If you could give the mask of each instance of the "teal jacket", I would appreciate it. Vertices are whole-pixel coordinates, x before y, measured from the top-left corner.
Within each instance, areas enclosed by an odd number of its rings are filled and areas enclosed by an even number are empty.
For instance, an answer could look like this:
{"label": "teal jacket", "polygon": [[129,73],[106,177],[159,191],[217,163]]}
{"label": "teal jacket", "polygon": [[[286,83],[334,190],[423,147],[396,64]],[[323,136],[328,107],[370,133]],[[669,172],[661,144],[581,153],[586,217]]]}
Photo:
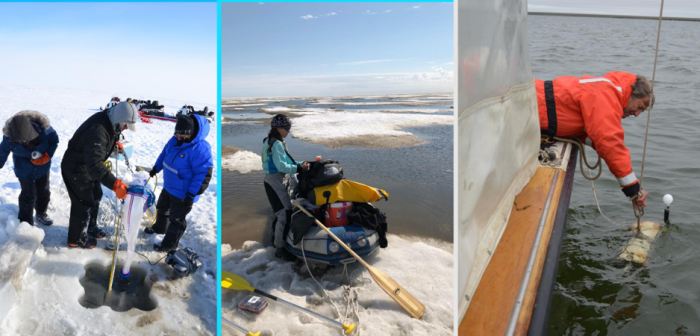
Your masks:
{"label": "teal jacket", "polygon": [[272,139],[273,142],[271,152],[268,144],[269,138],[263,142],[263,145],[261,157],[262,157],[262,165],[266,174],[274,174],[279,172],[287,174],[294,174],[301,171],[301,164],[295,161],[287,151],[284,143],[276,139]]}

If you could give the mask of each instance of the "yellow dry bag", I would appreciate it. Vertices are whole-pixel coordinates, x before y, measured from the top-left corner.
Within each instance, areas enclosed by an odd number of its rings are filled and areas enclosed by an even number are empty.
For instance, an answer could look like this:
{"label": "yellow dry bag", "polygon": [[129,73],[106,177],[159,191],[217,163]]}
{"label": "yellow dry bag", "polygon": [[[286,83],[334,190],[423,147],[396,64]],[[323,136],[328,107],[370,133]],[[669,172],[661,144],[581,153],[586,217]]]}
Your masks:
{"label": "yellow dry bag", "polygon": [[[389,195],[386,191],[360,183],[345,179],[344,179],[336,183],[324,186],[314,188],[309,194],[308,200],[313,204],[320,206],[327,203],[333,203],[342,201],[349,202],[368,203],[377,201],[383,198],[388,200]],[[327,200],[324,194],[326,191],[330,192],[330,196]]]}

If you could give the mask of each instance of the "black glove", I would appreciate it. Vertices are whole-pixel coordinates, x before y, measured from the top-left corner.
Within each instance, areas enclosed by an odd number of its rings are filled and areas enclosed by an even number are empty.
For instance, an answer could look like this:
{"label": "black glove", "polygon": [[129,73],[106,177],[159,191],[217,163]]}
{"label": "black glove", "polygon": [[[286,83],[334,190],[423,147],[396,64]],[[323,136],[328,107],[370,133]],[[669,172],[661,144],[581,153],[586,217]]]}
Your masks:
{"label": "black glove", "polygon": [[155,177],[153,176],[157,175],[158,171],[154,168],[149,172],[149,176],[151,177]]}
{"label": "black glove", "polygon": [[194,199],[196,196],[189,192],[188,191],[185,198],[183,201],[184,205],[188,207],[190,207],[193,205]]}
{"label": "black glove", "polygon": [[640,191],[640,187],[639,182],[637,182],[629,186],[622,188],[623,193],[628,197],[632,197],[636,196],[639,192]]}

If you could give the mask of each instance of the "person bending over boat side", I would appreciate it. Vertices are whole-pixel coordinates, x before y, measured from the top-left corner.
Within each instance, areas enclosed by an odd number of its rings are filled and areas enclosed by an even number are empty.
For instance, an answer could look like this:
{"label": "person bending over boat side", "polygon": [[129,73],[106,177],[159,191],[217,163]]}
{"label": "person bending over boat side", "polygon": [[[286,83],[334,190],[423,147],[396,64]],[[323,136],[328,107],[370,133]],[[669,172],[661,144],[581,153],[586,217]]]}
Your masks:
{"label": "person bending over boat side", "polygon": [[[61,164],[61,173],[71,202],[71,206],[67,242],[69,247],[92,248],[96,246],[96,238],[103,238],[107,234],[97,226],[97,217],[101,199],[103,195],[101,184],[114,191],[118,199],[123,199],[127,196],[126,184],[112,174],[110,170],[104,163],[115,150],[122,152],[123,147],[117,142],[120,134],[127,129],[135,132],[135,124],[139,117],[134,105],[125,101],[107,110],[96,113],[90,117],[77,129],[69,142]],[[87,224],[87,234],[83,233]]]}
{"label": "person bending over boat side", "polygon": [[271,120],[271,128],[267,137],[263,140],[262,159],[263,170],[265,171],[264,184],[266,193],[277,219],[272,222],[273,244],[276,248],[275,256],[286,261],[293,261],[297,258],[285,249],[285,238],[288,232],[288,226],[290,222],[293,209],[289,195],[283,181],[286,174],[293,174],[308,170],[310,166],[309,162],[297,163],[289,153],[284,140],[291,130],[292,122],[286,115],[278,114]]}
{"label": "person bending over boat side", "polygon": [[4,166],[10,153],[13,153],[14,171],[20,183],[21,189],[18,202],[19,207],[18,218],[21,222],[25,222],[34,226],[34,212],[36,208],[36,220],[38,224],[47,225],[52,225],[54,221],[46,214],[50,200],[50,175],[51,161],[57,148],[59,141],[58,135],[51,126],[47,116],[36,111],[25,110],[19,112],[7,120],[3,129],[3,138],[0,144],[0,169]]}
{"label": "person bending over boat side", "polygon": [[535,80],[541,133],[545,135],[566,138],[576,138],[595,149],[598,154],[607,164],[611,172],[617,179],[625,195],[633,199],[634,207],[646,207],[647,192],[641,190],[639,182],[632,169],[629,150],[624,146],[624,130],[620,120],[632,116],[638,117],[644,110],[654,105],[655,96],[646,77],[620,71],[606,73],[603,77],[585,76],[581,77],[563,76],[550,81]]}
{"label": "person bending over boat side", "polygon": [[187,227],[186,217],[192,209],[194,203],[198,201],[200,196],[208,188],[213,172],[213,161],[210,144],[206,140],[210,130],[209,122],[203,117],[196,115],[188,116],[183,114],[177,120],[173,137],[168,141],[149,174],[152,177],[165,168],[163,176],[163,189],[156,204],[157,218],[152,228],[147,228],[144,232],[148,234],[156,233],[165,235],[160,245],[154,243],[154,250],[164,252],[177,249],[179,242]]}

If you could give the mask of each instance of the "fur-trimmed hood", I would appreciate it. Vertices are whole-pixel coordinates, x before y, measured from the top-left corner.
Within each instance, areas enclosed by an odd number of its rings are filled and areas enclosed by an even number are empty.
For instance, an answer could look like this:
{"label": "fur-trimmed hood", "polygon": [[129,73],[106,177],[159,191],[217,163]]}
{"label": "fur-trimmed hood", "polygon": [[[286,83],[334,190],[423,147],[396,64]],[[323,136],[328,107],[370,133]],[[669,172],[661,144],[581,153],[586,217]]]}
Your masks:
{"label": "fur-trimmed hood", "polygon": [[17,113],[8,119],[5,124],[3,128],[3,135],[10,137],[9,136],[9,126],[11,121],[15,116],[20,115],[24,115],[28,116],[30,120],[38,125],[43,130],[48,130],[50,127],[50,122],[47,116],[37,111],[29,110],[24,110]]}

